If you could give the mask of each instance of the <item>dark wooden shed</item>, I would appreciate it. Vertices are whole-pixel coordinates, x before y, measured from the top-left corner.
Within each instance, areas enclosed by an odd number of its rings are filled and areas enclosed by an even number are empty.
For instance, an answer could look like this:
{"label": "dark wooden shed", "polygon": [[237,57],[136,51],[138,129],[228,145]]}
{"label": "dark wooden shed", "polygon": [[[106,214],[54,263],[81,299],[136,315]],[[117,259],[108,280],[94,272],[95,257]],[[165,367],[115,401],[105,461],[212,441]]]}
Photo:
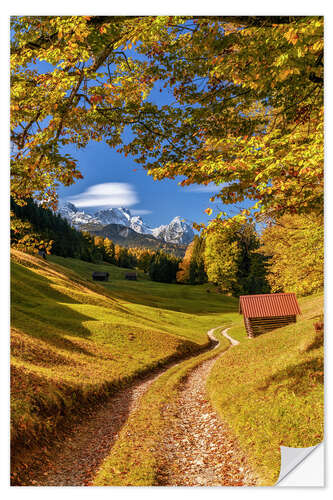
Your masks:
{"label": "dark wooden shed", "polygon": [[296,316],[301,314],[295,293],[277,293],[275,294],[265,294],[240,296],[239,305],[239,313],[244,315],[244,322],[248,337],[252,338],[264,333],[296,322]]}
{"label": "dark wooden shed", "polygon": [[45,250],[38,250],[38,255],[44,257],[42,258],[46,260],[46,254]]}
{"label": "dark wooden shed", "polygon": [[109,277],[109,273],[107,272],[96,271],[92,273],[92,276],[93,280],[98,281],[108,281]]}
{"label": "dark wooden shed", "polygon": [[125,279],[130,280],[137,280],[137,274],[135,273],[126,273],[125,275]]}

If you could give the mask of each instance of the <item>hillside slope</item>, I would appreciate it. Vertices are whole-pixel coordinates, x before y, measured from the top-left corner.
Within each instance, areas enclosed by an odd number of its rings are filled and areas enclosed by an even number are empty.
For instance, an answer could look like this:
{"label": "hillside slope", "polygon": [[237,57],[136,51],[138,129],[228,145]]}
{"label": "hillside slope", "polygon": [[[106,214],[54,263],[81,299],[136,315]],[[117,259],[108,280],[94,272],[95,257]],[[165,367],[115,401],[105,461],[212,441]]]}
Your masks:
{"label": "hillside slope", "polygon": [[[134,378],[172,359],[182,357],[188,353],[197,351],[208,344],[207,330],[218,325],[225,317],[224,311],[236,310],[236,300],[210,292],[208,302],[205,289],[195,289],[192,298],[189,287],[151,283],[140,273],[140,281],[131,283],[124,279],[125,270],[106,264],[101,265],[89,264],[78,260],[53,257],[51,262],[13,250],[12,255],[12,332],[11,355],[12,366],[11,387],[11,434],[14,458],[24,446],[46,443],[59,425],[85,405],[101,400]],[[111,282],[102,286],[91,282],[91,270],[106,269],[110,272]],[[194,311],[197,300],[199,314]],[[66,263],[66,267],[60,266],[59,262]],[[187,297],[181,298],[182,292]]]}
{"label": "hillside slope", "polygon": [[277,481],[280,464],[280,446],[299,447],[313,446],[323,440],[323,407],[324,403],[323,368],[323,335],[315,333],[313,324],[322,312],[323,304],[322,293],[298,300],[303,314],[296,323],[265,334],[253,339],[246,339],[244,326],[240,322],[230,330],[229,334],[242,340],[241,344],[228,352],[216,362],[208,379],[208,390],[210,397],[222,420],[228,423],[232,431],[249,457],[250,463],[261,479],[263,485],[272,485]]}

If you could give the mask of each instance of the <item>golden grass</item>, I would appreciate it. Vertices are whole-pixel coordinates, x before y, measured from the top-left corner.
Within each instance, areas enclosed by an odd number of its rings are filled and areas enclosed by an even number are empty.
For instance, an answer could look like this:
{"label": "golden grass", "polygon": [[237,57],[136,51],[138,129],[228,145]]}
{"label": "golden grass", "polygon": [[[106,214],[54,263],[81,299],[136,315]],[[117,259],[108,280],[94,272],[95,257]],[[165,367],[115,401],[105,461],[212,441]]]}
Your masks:
{"label": "golden grass", "polygon": [[219,347],[213,350],[199,355],[194,358],[183,362],[171,368],[154,382],[141,399],[138,407],[129,417],[126,423],[121,430],[118,438],[110,454],[104,461],[100,468],[98,473],[93,482],[94,486],[147,486],[158,485],[157,474],[157,465],[156,455],[161,437],[167,431],[168,422],[163,416],[163,408],[166,404],[170,405],[177,399],[179,386],[184,378],[200,363],[223,352],[229,348],[230,344],[226,338],[215,332],[215,336],[221,341]]}
{"label": "golden grass", "polygon": [[246,340],[219,359],[213,368],[208,381],[208,390],[213,404],[223,420],[227,422],[248,456],[252,466],[264,485],[273,485],[278,478],[280,463],[280,446],[299,447],[307,447],[319,443],[323,438],[323,336],[315,333],[313,324],[322,311],[322,294],[300,299],[300,304],[303,314],[297,323],[276,330],[253,339]]}
{"label": "golden grass", "polygon": [[[130,291],[131,301],[125,300],[129,282],[123,279],[124,270],[105,264],[101,266],[109,270],[113,280],[117,279],[118,296],[110,287],[91,282],[91,270],[97,266],[72,259],[53,258],[52,262],[14,250],[12,254],[12,279],[11,283],[12,301],[11,321],[12,325],[11,352],[11,436],[14,457],[24,446],[29,447],[46,443],[57,432],[57,428],[85,405],[90,405],[105,398],[134,379],[173,359],[179,359],[190,353],[194,353],[208,345],[207,330],[220,324],[223,314],[218,311],[226,307],[224,297],[217,295],[212,298],[213,305],[207,301],[204,289],[199,296],[201,315],[195,315],[192,311],[195,301],[187,298],[182,301],[173,291],[174,284],[169,291],[173,299],[168,301],[170,309],[152,306],[147,299],[147,295],[162,303],[159,293],[165,294],[169,285],[150,286],[150,282],[143,277],[138,288],[132,287]],[[226,300],[235,308],[235,301]],[[142,292],[145,286],[150,290],[146,293]],[[202,298],[206,299],[207,305],[202,304]],[[195,298],[198,291],[193,286]],[[137,303],[132,299],[136,293]]]}

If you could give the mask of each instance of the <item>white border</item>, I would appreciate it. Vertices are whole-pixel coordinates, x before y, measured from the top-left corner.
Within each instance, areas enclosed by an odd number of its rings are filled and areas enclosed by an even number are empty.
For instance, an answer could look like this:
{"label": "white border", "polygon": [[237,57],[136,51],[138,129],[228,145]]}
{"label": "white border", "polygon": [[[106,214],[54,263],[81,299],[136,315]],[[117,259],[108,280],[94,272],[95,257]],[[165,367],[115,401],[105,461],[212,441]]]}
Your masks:
{"label": "white border", "polygon": [[[244,494],[248,498],[256,498],[269,495],[289,494],[294,496],[296,492],[278,488],[254,488],[98,488],[46,488],[24,487],[8,488],[8,388],[8,327],[9,323],[8,308],[9,304],[8,225],[9,210],[8,205],[8,167],[9,145],[8,125],[9,107],[8,54],[8,20],[10,15],[51,15],[94,14],[109,13],[114,15],[147,14],[145,15],[182,14],[267,15],[325,15],[326,33],[325,65],[326,77],[326,89],[330,89],[329,80],[331,67],[329,55],[330,19],[330,1],[308,0],[299,1],[281,0],[277,2],[251,1],[225,2],[185,0],[169,0],[165,5],[161,2],[128,0],[123,2],[75,0],[51,2],[15,0],[1,5],[0,27],[1,45],[1,148],[2,160],[0,172],[1,177],[0,184],[1,194],[0,198],[1,246],[2,279],[1,314],[2,322],[0,359],[2,388],[1,423],[2,441],[1,452],[3,460],[1,462],[1,491],[10,498],[23,495],[28,498],[47,497],[51,498],[59,495],[73,499],[77,497],[83,498],[91,496],[97,498],[106,496],[115,498],[119,497],[154,498],[184,497],[188,495],[191,500],[202,496],[236,498]],[[332,186],[330,171],[333,165],[328,165],[329,133],[329,96],[326,90],[326,248],[330,246],[331,230],[328,226],[332,207],[330,199],[329,190]],[[302,500],[319,496],[328,496],[331,489],[330,480],[328,475],[328,487],[322,489],[298,488]],[[330,275],[332,257],[326,251],[326,276]],[[330,314],[327,306],[326,330],[330,337]],[[330,295],[330,279],[326,280],[326,304]],[[329,470],[331,465],[329,460],[325,467]],[[326,361],[326,373],[329,365]]]}

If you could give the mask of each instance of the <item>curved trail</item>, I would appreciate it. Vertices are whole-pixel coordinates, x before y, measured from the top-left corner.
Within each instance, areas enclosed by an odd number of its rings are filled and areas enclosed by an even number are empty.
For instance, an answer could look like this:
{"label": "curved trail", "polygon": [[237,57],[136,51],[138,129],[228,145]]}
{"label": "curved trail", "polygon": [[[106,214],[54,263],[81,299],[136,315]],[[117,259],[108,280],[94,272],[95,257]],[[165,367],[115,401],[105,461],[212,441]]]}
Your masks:
{"label": "curved trail", "polygon": [[[130,386],[118,392],[105,403],[94,409],[92,414],[84,416],[81,422],[74,427],[70,432],[66,432],[66,436],[61,442],[57,442],[48,453],[42,451],[35,454],[33,467],[29,467],[29,471],[20,482],[21,486],[35,485],[42,486],[80,486],[89,485],[96,475],[99,468],[104,460],[109,454],[118,437],[119,432],[131,413],[137,408],[141,397],[155,380],[173,366],[181,364],[185,359],[170,362],[170,363],[137,380]],[[212,342],[208,350],[216,347],[219,343],[213,334],[214,329],[206,333]]]}
{"label": "curved trail", "polygon": [[[226,429],[222,432],[219,441],[211,439],[219,432],[222,425],[206,399],[205,382],[216,357],[202,363],[189,374],[181,390],[179,402],[181,406],[178,427],[172,426],[168,435],[170,439],[166,439],[163,445],[165,456],[161,457],[159,475],[161,485],[173,484],[186,485],[209,485],[207,481],[210,477],[214,484],[224,484],[218,477],[222,462],[224,469],[228,469],[233,478],[226,484],[251,484],[250,473],[243,467],[244,459],[227,436]],[[138,381],[128,388],[123,389],[73,429],[63,443],[59,443],[52,449],[52,453],[43,464],[29,471],[29,480],[20,485],[59,486],[83,486],[91,483],[103,461],[109,454],[118,437],[119,432],[133,410],[137,408],[141,397],[153,382],[172,366],[182,363],[184,359],[170,364]],[[214,349],[219,345],[213,333],[218,327],[207,332]],[[182,470],[180,479],[173,471],[176,463]],[[212,468],[211,460],[214,455],[219,463]],[[232,343],[237,342],[226,334],[227,329],[223,333]],[[186,442],[196,444],[188,449]],[[208,470],[206,464],[208,455],[210,463]],[[233,466],[227,466],[225,461]],[[182,435],[176,435],[180,431]]]}
{"label": "curved trail", "polygon": [[[212,366],[216,362],[216,357],[199,364],[187,377],[181,388],[179,398],[174,407],[165,411],[164,418],[168,418],[170,422],[168,432],[161,441],[158,459],[160,465],[158,479],[160,485],[181,486],[246,486],[255,485],[256,481],[239,446],[231,436],[227,426],[221,422],[218,416],[208,400],[206,389],[206,381]],[[237,345],[239,342],[229,336],[226,329],[221,333],[231,342],[232,346]]]}

